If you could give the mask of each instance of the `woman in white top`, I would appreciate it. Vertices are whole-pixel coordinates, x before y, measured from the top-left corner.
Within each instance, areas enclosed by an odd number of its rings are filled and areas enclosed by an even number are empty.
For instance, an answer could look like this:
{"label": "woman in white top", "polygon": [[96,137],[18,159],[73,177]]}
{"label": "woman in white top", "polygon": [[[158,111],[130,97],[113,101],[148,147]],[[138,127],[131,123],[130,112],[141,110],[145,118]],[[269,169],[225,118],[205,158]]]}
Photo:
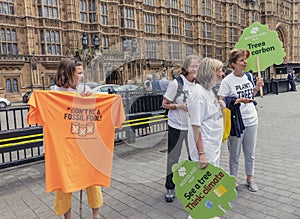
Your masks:
{"label": "woman in white top", "polygon": [[[204,58],[201,62],[196,77],[197,83],[193,89],[187,104],[189,115],[188,143],[190,155],[192,161],[199,161],[200,168],[204,169],[210,163],[219,167],[219,162],[221,150],[221,146],[223,134],[223,118],[221,108],[225,106],[223,101],[219,102],[212,89],[223,77],[224,75],[222,62],[216,59],[208,58]],[[188,219],[193,219],[189,214]]]}
{"label": "woman in white top", "polygon": [[175,185],[172,180],[173,175],[172,170],[173,165],[178,162],[181,152],[184,139],[187,145],[188,119],[188,111],[186,103],[191,93],[191,91],[195,84],[195,77],[198,70],[199,65],[201,58],[195,55],[191,55],[186,57],[183,65],[181,74],[169,84],[166,93],[164,94],[162,106],[167,109],[169,109],[168,114],[168,143],[167,166],[167,173],[165,185],[167,191],[164,199],[168,202],[172,202],[175,197]]}
{"label": "woman in white top", "polygon": [[209,163],[219,166],[221,147],[223,132],[223,119],[220,104],[212,89],[222,78],[224,75],[222,62],[218,60],[210,58],[206,58],[201,61],[196,79],[198,83],[194,88],[188,101],[189,123],[190,121],[188,136],[188,142],[191,159],[194,161],[199,161],[200,168],[204,169],[207,165]]}
{"label": "woman in white top", "polygon": [[223,79],[218,93],[221,99],[227,96],[239,99],[244,99],[240,106],[240,110],[243,123],[245,127],[240,137],[234,136],[229,136],[227,141],[229,153],[229,164],[230,174],[237,177],[238,173],[239,157],[242,148],[243,148],[245,160],[245,172],[247,176],[246,180],[249,191],[256,192],[258,189],[257,185],[253,182],[254,169],[255,151],[257,135],[258,118],[256,109],[253,103],[253,98],[263,85],[263,79],[258,77],[256,85],[252,84],[253,78],[250,72],[251,81],[243,71],[247,68],[247,59],[249,55],[249,51],[242,49],[232,49],[229,54],[229,64],[235,70]]}

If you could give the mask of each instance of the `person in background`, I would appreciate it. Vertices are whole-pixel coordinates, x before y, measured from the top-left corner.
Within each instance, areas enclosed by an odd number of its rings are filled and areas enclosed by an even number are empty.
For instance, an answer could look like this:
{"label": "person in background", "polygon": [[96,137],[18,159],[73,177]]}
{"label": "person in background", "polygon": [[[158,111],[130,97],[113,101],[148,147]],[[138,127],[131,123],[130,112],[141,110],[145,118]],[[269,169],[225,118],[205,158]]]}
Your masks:
{"label": "person in background", "polygon": [[[83,74],[83,66],[81,62],[79,62],[74,58],[63,58],[60,63],[56,74],[54,79],[55,85],[51,90],[59,91],[78,92],[77,88],[79,84],[82,80],[84,75]],[[65,193],[60,190],[55,191],[54,206],[55,213],[59,216],[64,215],[64,219],[71,219],[72,193]],[[92,209],[93,219],[100,219],[99,212],[99,208],[103,203],[103,199],[101,189],[99,186],[92,186],[87,188],[86,189],[89,205]],[[90,92],[81,93],[82,96],[88,96],[92,94]]]}
{"label": "person in background", "polygon": [[[264,84],[262,78],[257,78],[255,87],[244,72],[247,67],[247,59],[249,55],[248,51],[243,49],[232,49],[229,54],[229,65],[233,68],[233,72],[226,76],[222,81],[218,94],[221,100],[226,99],[226,97],[235,98],[240,102],[239,110],[240,110],[242,125],[244,128],[237,136],[233,136],[231,131],[231,133],[227,140],[229,153],[229,166],[230,174],[237,177],[238,173],[239,158],[242,147],[243,149],[245,160],[245,172],[247,176],[246,181],[249,191],[255,192],[258,191],[258,187],[253,179],[254,172],[255,150],[257,138],[257,134],[258,120],[257,111],[253,103],[253,99],[256,94]],[[253,76],[249,73],[251,77]]]}
{"label": "person in background", "polygon": [[153,76],[150,74],[149,73],[146,77],[146,81],[144,83],[144,88],[146,93],[153,91],[152,90],[152,82]]}
{"label": "person in background", "polygon": [[157,73],[155,73],[154,76],[152,83],[152,91],[158,91],[162,90],[160,88],[159,81],[160,77],[159,79],[159,74]]}
{"label": "person in background", "polygon": [[290,91],[298,91],[296,90],[295,77],[295,71],[293,70],[289,70],[289,72],[287,78],[289,82],[290,86]]}
{"label": "person in background", "polygon": [[[171,81],[164,95],[162,105],[166,109],[168,109],[168,140],[167,163],[167,173],[166,180],[165,184],[166,192],[165,198],[166,202],[172,202],[175,198],[175,185],[172,179],[173,177],[172,168],[173,164],[178,163],[184,139],[187,146],[188,119],[187,101],[191,93],[192,88],[195,86],[195,77],[199,67],[200,61],[200,56],[191,55],[186,58],[183,64],[181,74],[178,76],[182,82],[181,86],[179,84],[179,80],[175,79]],[[181,87],[180,91],[179,87]]]}
{"label": "person in background", "polygon": [[161,79],[159,80],[159,84],[161,91],[165,92],[166,91],[168,86],[170,82],[168,79],[167,81],[166,74],[165,72],[162,72]]}

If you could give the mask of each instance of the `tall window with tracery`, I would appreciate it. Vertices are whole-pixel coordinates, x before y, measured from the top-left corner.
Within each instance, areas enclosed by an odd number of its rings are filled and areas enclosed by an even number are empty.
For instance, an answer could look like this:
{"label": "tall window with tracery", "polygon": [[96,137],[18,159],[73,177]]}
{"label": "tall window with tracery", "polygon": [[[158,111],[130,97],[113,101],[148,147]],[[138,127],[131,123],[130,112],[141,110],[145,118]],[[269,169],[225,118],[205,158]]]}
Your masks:
{"label": "tall window with tracery", "polygon": [[173,8],[178,9],[178,0],[167,0],[167,7],[169,8]]}
{"label": "tall window with tracery", "polygon": [[171,34],[177,34],[179,33],[178,22],[178,17],[170,16],[169,15],[167,19],[168,27],[168,33]]}
{"label": "tall window with tracery", "polygon": [[202,15],[205,16],[211,16],[212,10],[212,5],[211,0],[202,0]]}
{"label": "tall window with tracery", "polygon": [[42,54],[55,55],[60,55],[61,53],[61,46],[60,35],[59,31],[54,31],[46,30],[45,32],[42,30],[41,29],[40,36],[41,44],[41,48]]}
{"label": "tall window with tracery", "polygon": [[190,14],[192,14],[192,0],[185,0],[184,5],[185,3],[184,8],[185,13]]}
{"label": "tall window with tracery", "polygon": [[144,28],[145,32],[154,33],[155,33],[155,16],[151,14],[144,14]]}
{"label": "tall window with tracery", "polygon": [[221,5],[217,4],[216,3],[215,10],[215,16],[216,20],[222,20],[222,10],[221,12],[222,8],[221,10]]}
{"label": "tall window with tracery", "polygon": [[212,27],[211,23],[202,23],[202,34],[203,38],[207,39],[211,39],[212,37]]}
{"label": "tall window with tracery", "polygon": [[208,45],[204,45],[203,48],[203,57],[208,57],[212,58],[212,49],[213,51],[212,46]]}
{"label": "tall window with tracery", "polygon": [[101,18],[101,24],[104,25],[108,25],[108,19],[107,4],[105,3],[101,3],[101,12],[100,10]]}
{"label": "tall window with tracery", "polygon": [[219,60],[222,60],[224,58],[223,54],[223,50],[225,49],[221,48],[216,48],[215,53],[215,58]]}
{"label": "tall window with tracery", "polygon": [[12,30],[8,28],[7,29],[1,28],[0,32],[1,36],[0,40],[1,54],[4,55],[18,55],[18,47],[17,38],[17,34],[15,29],[12,29]]}
{"label": "tall window with tracery", "polygon": [[230,33],[229,31],[230,34],[229,39],[230,37],[230,42],[233,43],[237,42],[238,40],[238,32],[237,28],[230,28]]}
{"label": "tall window with tracery", "polygon": [[134,29],[135,27],[135,17],[134,8],[130,8],[128,7],[126,8],[125,9],[126,13],[125,14],[126,18],[125,16],[125,27],[128,28]]}
{"label": "tall window with tracery", "polygon": [[92,23],[98,22],[97,21],[97,15],[96,8],[96,4],[95,0],[90,0],[88,1],[89,17],[89,22]]}
{"label": "tall window with tracery", "polygon": [[7,15],[12,15],[16,14],[14,12],[14,0],[4,0],[0,1],[0,14]]}
{"label": "tall window with tracery", "polygon": [[236,22],[234,23],[238,22],[238,18],[237,9],[235,6],[231,6],[230,9],[230,22]]}
{"label": "tall window with tracery", "polygon": [[102,35],[102,49],[106,49],[105,50],[109,48],[109,36],[106,35]]}
{"label": "tall window with tracery", "polygon": [[134,8],[126,7],[120,7],[121,26],[122,27],[133,29],[135,28],[135,17]]}
{"label": "tall window with tracery", "polygon": [[169,59],[179,59],[180,55],[179,44],[178,42],[171,41],[173,42],[168,42],[168,47]]}
{"label": "tall window with tracery", "polygon": [[193,28],[192,21],[185,20],[185,36],[188,37],[192,37],[193,35],[193,31],[192,28],[193,30],[192,26]]}
{"label": "tall window with tracery", "polygon": [[58,5],[57,0],[39,0],[37,1],[38,9],[38,13],[39,17],[54,18],[58,18]]}
{"label": "tall window with tracery", "polygon": [[244,26],[246,25],[246,21],[245,16],[246,18],[245,13],[245,11],[241,11],[240,18],[240,24]]}
{"label": "tall window with tracery", "polygon": [[215,34],[215,38],[217,42],[222,42],[223,40],[223,28],[222,30],[223,27],[222,26],[218,26],[217,28],[216,26]]}
{"label": "tall window with tracery", "polygon": [[156,41],[146,41],[146,58],[149,59],[156,59]]}
{"label": "tall window with tracery", "polygon": [[186,53],[186,56],[193,55],[194,54],[193,47],[190,45],[186,45],[186,51],[185,49]]}
{"label": "tall window with tracery", "polygon": [[147,5],[154,6],[154,0],[144,0],[144,4]]}
{"label": "tall window with tracery", "polygon": [[79,1],[80,17],[80,22],[87,23],[87,5],[86,0],[81,0]]}

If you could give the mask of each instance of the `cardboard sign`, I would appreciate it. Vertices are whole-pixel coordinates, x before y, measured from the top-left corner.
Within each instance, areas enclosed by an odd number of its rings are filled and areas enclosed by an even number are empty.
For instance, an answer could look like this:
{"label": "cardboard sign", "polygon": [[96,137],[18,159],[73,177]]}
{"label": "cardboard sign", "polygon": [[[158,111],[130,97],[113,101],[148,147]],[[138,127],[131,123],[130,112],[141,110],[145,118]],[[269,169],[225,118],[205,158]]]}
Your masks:
{"label": "cardboard sign", "polygon": [[274,64],[279,64],[283,63],[283,59],[286,55],[284,51],[282,42],[280,40],[276,31],[272,31],[268,29],[268,27],[257,22],[255,22],[250,26],[244,29],[242,34],[235,46],[235,48],[242,48],[248,50],[250,53],[248,60],[246,72],[251,70],[254,72],[258,72],[257,57],[259,58],[260,66],[260,70],[263,71],[270,66]]}
{"label": "cardboard sign", "polygon": [[203,171],[199,166],[199,162],[195,162],[184,160],[179,164],[175,164],[172,169],[173,171],[173,181],[176,186],[176,196],[182,203],[186,211],[195,219],[206,219],[224,215],[231,207],[230,202],[234,201],[237,195],[235,190],[236,184],[235,177],[231,176],[224,170],[211,164],[209,164]]}

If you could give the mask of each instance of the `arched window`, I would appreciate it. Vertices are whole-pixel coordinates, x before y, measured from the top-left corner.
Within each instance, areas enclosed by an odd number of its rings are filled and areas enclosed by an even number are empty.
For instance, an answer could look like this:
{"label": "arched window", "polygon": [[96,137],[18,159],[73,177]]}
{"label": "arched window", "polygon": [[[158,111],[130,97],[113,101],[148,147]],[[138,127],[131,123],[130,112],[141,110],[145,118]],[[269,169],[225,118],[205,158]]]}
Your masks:
{"label": "arched window", "polygon": [[1,40],[1,44],[2,50],[1,48],[0,54],[5,55],[18,55],[18,48],[17,35],[16,30],[12,29],[13,30],[7,29],[2,28],[1,31],[1,37],[0,42]]}
{"label": "arched window", "polygon": [[7,79],[6,82],[6,87],[7,93],[12,93],[11,83],[10,79]]}
{"label": "arched window", "polygon": [[18,84],[18,80],[14,78],[13,81],[13,92],[17,93],[18,91],[19,93]]}
{"label": "arched window", "polygon": [[17,93],[19,92],[18,79],[16,78],[12,78],[14,79],[6,79],[6,92],[9,93]]}

